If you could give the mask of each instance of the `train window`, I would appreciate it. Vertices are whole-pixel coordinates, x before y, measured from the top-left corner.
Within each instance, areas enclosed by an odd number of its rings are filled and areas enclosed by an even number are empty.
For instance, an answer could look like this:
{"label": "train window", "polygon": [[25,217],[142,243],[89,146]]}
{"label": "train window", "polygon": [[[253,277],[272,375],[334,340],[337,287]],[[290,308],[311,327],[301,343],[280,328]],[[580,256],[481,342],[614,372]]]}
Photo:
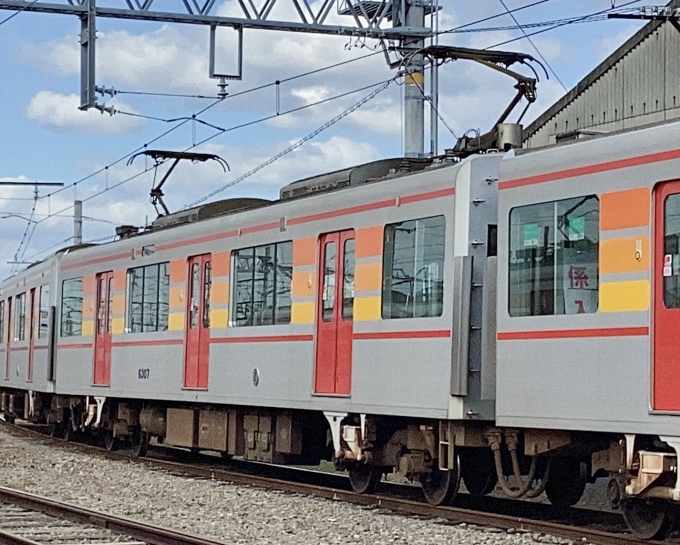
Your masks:
{"label": "train window", "polygon": [[15,308],[15,324],[14,341],[25,341],[26,303],[26,293],[22,293],[16,297]]}
{"label": "train window", "polygon": [[277,245],[276,261],[277,265],[275,311],[275,323],[280,324],[290,324],[292,299],[291,298],[291,283],[293,267],[292,247],[292,242]]}
{"label": "train window", "polygon": [[46,284],[40,287],[39,302],[39,315],[38,338],[45,338],[48,336],[49,326],[49,310],[50,306],[49,295],[49,285]]}
{"label": "train window", "polygon": [[349,321],[353,320],[354,289],[355,269],[355,239],[350,239],[345,241],[344,248],[344,255],[343,274],[344,280],[343,285],[342,318]]}
{"label": "train window", "polygon": [[443,274],[445,254],[445,220],[443,215],[386,225],[384,234],[382,309],[382,317],[386,319],[441,316],[443,307]]}
{"label": "train window", "polygon": [[233,252],[234,274],[232,326],[248,326],[282,324],[290,324],[292,263],[292,241],[243,249]]}
{"label": "train window", "polygon": [[204,268],[204,285],[203,318],[203,328],[210,328],[210,305],[211,295],[212,273],[212,266],[211,262],[206,262]]}
{"label": "train window", "polygon": [[164,331],[168,329],[169,297],[169,263],[165,262],[127,270],[127,291],[126,332],[132,333]]}
{"label": "train window", "polygon": [[599,201],[595,195],[581,197],[514,208],[510,213],[509,296],[509,312],[511,316],[557,315],[587,313],[595,313],[598,307]]}
{"label": "train window", "polygon": [[680,195],[668,195],[664,205],[665,211],[664,254],[665,258],[664,262],[663,289],[665,307],[671,309],[680,308],[680,213]]}
{"label": "train window", "polygon": [[323,303],[322,321],[326,322],[331,322],[333,318],[335,302],[336,270],[336,255],[335,242],[327,242],[325,245],[324,260],[324,266]]}
{"label": "train window", "polygon": [[4,344],[4,326],[5,314],[4,310],[5,306],[5,302],[4,301],[0,301],[0,344]]}
{"label": "train window", "polygon": [[81,277],[64,281],[62,285],[61,324],[61,337],[82,336],[82,315],[83,293],[83,281]]}

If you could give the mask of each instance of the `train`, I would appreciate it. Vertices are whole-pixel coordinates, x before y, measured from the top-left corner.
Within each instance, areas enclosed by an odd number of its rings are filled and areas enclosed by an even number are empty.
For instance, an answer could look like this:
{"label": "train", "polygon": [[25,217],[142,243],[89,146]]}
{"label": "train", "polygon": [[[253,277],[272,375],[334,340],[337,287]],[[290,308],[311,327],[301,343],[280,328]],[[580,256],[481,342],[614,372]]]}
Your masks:
{"label": "train", "polygon": [[277,200],[231,198],[162,216],[145,229],[120,228],[115,242],[67,247],[0,283],[0,410],[5,420],[20,418],[47,425],[64,438],[95,432],[111,450],[127,442],[137,455],[144,455],[151,439],[174,446],[278,464],[317,464],[330,459],[337,470],[347,471],[354,491],[370,493],[386,473],[395,472],[421,485],[427,501],[438,505],[454,501],[462,482],[470,494],[482,496],[499,488],[511,498],[545,496],[563,508],[578,503],[587,484],[605,478],[608,503],[621,510],[630,530],[641,538],[661,538],[673,528],[680,499],[680,370],[680,122],[667,122],[533,149],[505,149],[459,156],[384,159],[285,185]]}

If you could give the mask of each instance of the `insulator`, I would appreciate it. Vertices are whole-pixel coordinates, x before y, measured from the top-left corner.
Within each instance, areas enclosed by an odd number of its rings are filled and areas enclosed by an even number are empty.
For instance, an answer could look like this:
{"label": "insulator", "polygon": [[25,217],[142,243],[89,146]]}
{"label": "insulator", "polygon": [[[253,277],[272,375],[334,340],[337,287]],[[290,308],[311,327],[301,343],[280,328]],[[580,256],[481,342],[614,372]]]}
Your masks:
{"label": "insulator", "polygon": [[219,98],[223,99],[227,97],[229,93],[228,94],[227,89],[228,85],[225,77],[220,77],[219,82],[217,85],[219,90],[217,94]]}

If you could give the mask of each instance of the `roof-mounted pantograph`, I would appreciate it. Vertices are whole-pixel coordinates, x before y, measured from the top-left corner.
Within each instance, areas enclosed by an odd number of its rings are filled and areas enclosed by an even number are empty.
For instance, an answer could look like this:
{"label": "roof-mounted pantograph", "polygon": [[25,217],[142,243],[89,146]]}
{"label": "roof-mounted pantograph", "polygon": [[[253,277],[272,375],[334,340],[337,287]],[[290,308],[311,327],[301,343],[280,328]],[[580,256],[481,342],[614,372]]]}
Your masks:
{"label": "roof-mounted pantograph", "polygon": [[[159,216],[171,214],[163,199],[164,195],[162,188],[168,178],[178,164],[182,160],[187,160],[193,163],[204,162],[212,159],[221,165],[225,173],[229,169],[229,165],[225,160],[218,156],[213,154],[201,153],[183,152],[160,150],[146,150],[130,157],[127,163],[128,166],[131,165],[135,158],[139,156],[144,156],[151,157],[155,162],[154,167],[154,184],[150,192],[150,200]],[[157,185],[155,182],[156,176],[159,166],[169,160],[173,161],[161,180]],[[162,207],[164,214],[158,212],[158,204]]]}

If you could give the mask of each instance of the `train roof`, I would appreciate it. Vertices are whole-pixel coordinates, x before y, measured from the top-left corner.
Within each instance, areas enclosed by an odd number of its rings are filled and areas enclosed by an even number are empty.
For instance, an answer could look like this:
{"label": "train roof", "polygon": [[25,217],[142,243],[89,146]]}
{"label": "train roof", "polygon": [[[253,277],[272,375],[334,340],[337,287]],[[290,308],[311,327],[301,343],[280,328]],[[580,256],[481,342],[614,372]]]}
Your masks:
{"label": "train roof", "polygon": [[[245,197],[240,197],[211,202],[159,217],[144,229],[128,225],[116,227],[118,239],[137,237],[164,230],[219,217],[270,206],[287,201],[301,199],[323,193],[358,187],[365,184],[401,178],[428,169],[441,168],[457,164],[461,161],[448,154],[437,158],[391,158],[374,161],[302,179],[288,184],[281,189],[279,199],[273,200]],[[99,244],[91,243],[67,246],[52,253],[40,261],[32,264],[18,274],[48,261],[60,254],[69,254],[87,248],[109,244],[115,241]]]}

